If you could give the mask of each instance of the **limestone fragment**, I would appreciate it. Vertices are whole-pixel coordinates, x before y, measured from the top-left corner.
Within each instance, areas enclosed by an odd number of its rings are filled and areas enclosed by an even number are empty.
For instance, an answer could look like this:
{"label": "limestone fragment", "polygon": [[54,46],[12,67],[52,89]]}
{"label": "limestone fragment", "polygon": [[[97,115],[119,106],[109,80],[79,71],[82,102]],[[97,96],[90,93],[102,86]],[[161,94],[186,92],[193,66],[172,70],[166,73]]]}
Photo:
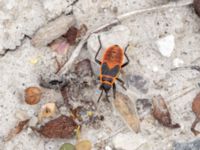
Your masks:
{"label": "limestone fragment", "polygon": [[156,46],[157,44],[158,49],[162,56],[166,57],[170,57],[174,49],[175,45],[175,39],[173,35],[169,35],[164,37],[156,41]]}

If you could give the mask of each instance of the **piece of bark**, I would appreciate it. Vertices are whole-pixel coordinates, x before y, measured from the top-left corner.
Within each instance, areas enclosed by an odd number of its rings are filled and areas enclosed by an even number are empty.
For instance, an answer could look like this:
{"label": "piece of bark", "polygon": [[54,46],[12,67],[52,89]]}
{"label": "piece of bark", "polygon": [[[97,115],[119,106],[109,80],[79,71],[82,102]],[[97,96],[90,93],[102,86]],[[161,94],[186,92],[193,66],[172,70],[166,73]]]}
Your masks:
{"label": "piece of bark", "polygon": [[197,135],[200,134],[200,131],[195,130],[195,128],[197,124],[200,120],[200,93],[198,93],[194,99],[192,105],[192,110],[195,114],[196,117],[194,122],[192,124],[191,131],[195,134],[193,135]]}
{"label": "piece of bark", "polygon": [[178,124],[172,124],[172,122],[170,114],[164,99],[163,97],[159,95],[160,96],[154,96],[152,100],[153,108],[152,113],[155,119],[159,121],[158,122],[167,127],[172,128],[178,128],[181,126]]}
{"label": "piece of bark", "polygon": [[70,138],[74,136],[75,134],[75,129],[77,129],[78,125],[75,123],[73,119],[67,116],[61,115],[61,116],[55,119],[48,122],[43,126],[39,129],[34,129],[38,132],[45,137],[50,138]]}
{"label": "piece of bark", "polygon": [[32,40],[32,44],[37,47],[40,47],[45,46],[50,43],[54,40],[58,38],[67,32],[69,28],[75,24],[75,19],[73,15],[67,15],[69,16],[63,15],[58,18],[52,21],[43,27],[40,28],[33,37]]}
{"label": "piece of bark", "polygon": [[24,127],[29,121],[29,119],[27,119],[23,121],[20,121],[16,127],[12,129],[11,130],[7,136],[5,137],[4,141],[9,141],[22,131]]}
{"label": "piece of bark", "polygon": [[133,104],[128,96],[125,95],[119,92],[117,92],[116,95],[116,99],[114,101],[114,105],[116,109],[117,110],[124,121],[128,126],[130,129],[137,133],[140,131],[140,121]]}

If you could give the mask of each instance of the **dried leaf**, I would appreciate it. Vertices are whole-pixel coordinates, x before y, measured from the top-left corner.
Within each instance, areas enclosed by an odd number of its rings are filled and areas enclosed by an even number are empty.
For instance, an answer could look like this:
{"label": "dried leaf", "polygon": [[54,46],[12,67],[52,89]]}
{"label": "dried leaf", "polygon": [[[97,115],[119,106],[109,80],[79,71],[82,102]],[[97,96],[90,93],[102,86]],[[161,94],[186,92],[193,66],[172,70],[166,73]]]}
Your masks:
{"label": "dried leaf", "polygon": [[90,141],[88,140],[83,140],[79,142],[75,145],[76,149],[77,150],[91,150],[92,149],[92,145]]}
{"label": "dried leaf", "polygon": [[22,131],[24,127],[29,121],[29,119],[22,121],[19,122],[17,126],[13,129],[12,128],[8,135],[4,140],[7,141],[9,141]]}
{"label": "dried leaf", "polygon": [[75,135],[75,130],[78,126],[74,121],[72,118],[62,115],[61,116],[55,119],[48,122],[43,126],[40,129],[36,129],[39,133],[45,137],[50,138],[70,138]]}
{"label": "dried leaf", "polygon": [[134,106],[128,96],[127,96],[123,94],[118,92],[116,95],[116,99],[114,101],[114,105],[117,110],[120,114],[122,118],[125,122],[131,129],[137,133],[140,131],[140,121],[136,112],[134,108]]}
{"label": "dried leaf", "polygon": [[25,91],[25,99],[26,103],[32,105],[37,104],[40,100],[42,93],[41,89],[37,87],[28,87],[30,88],[26,88]]}
{"label": "dried leaf", "polygon": [[200,0],[194,0],[193,3],[194,8],[196,13],[200,16]]}
{"label": "dried leaf", "polygon": [[78,32],[78,29],[76,27],[72,26],[73,27],[70,27],[66,34],[63,36],[66,37],[67,41],[70,45],[74,45],[75,44]]}
{"label": "dried leaf", "polygon": [[54,115],[56,110],[56,106],[55,103],[48,103],[44,105],[43,105],[39,114],[39,121],[42,121],[43,118],[50,117]]}
{"label": "dried leaf", "polygon": [[169,111],[165,102],[162,96],[158,95],[160,96],[154,96],[152,100],[153,106],[153,112],[152,112],[155,119],[159,121],[158,122],[167,127],[174,128],[178,128],[181,126],[178,124],[172,124],[171,117]]}
{"label": "dried leaf", "polygon": [[196,135],[200,134],[200,132],[196,130],[195,129],[196,125],[200,120],[200,93],[198,93],[194,99],[192,105],[192,111],[195,113],[196,117],[196,118],[192,125],[191,130],[195,135]]}

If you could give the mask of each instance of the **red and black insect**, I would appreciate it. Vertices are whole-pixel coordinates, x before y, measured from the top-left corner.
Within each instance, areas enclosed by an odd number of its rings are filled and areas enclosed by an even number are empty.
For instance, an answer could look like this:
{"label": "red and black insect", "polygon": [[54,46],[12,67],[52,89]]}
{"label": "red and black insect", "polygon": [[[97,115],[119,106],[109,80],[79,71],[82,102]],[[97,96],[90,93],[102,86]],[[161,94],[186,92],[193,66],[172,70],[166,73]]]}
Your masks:
{"label": "red and black insect", "polygon": [[[95,59],[96,63],[97,63],[102,66],[101,67],[100,70],[100,74],[98,78],[99,79],[101,83],[100,90],[102,90],[98,100],[98,103],[103,93],[103,91],[105,92],[107,100],[108,100],[108,93],[111,88],[113,88],[113,96],[115,99],[116,91],[116,87],[115,82],[116,80],[120,82],[121,82],[123,88],[126,89],[124,86],[124,81],[119,78],[118,77],[121,69],[127,65],[129,64],[129,59],[126,53],[128,47],[127,45],[124,51],[120,46],[116,45],[113,45],[107,48],[104,53],[101,61],[97,59],[97,57],[102,47],[102,45],[99,35],[98,38],[100,46],[96,54]],[[127,61],[124,63],[123,64],[124,56],[126,57]]]}

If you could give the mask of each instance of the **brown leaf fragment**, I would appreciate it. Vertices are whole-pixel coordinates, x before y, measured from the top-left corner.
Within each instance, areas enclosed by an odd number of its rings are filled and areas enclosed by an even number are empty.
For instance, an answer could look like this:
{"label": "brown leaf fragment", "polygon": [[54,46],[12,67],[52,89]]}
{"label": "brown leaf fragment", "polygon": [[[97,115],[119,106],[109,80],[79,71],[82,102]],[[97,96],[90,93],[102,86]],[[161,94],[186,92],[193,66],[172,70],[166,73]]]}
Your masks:
{"label": "brown leaf fragment", "polygon": [[43,126],[39,129],[37,129],[35,130],[39,132],[39,133],[45,137],[50,138],[70,138],[74,135],[75,131],[76,128],[77,130],[78,125],[75,123],[73,119],[67,116],[61,115],[61,116],[55,119],[48,122]]}
{"label": "brown leaf fragment", "polygon": [[128,96],[125,95],[119,92],[117,92],[116,97],[116,99],[114,101],[114,105],[116,109],[117,110],[124,121],[128,126],[129,127],[135,132],[138,133],[140,130],[140,121],[137,114],[135,108],[134,110],[134,106]]}
{"label": "brown leaf fragment", "polygon": [[195,113],[196,117],[195,121],[192,123],[191,131],[195,134],[193,135],[196,135],[200,134],[200,131],[195,130],[195,128],[197,124],[200,120],[200,93],[198,93],[194,99],[192,105],[192,111]]}
{"label": "brown leaf fragment", "polygon": [[178,124],[172,124],[172,122],[170,114],[164,99],[163,97],[159,95],[160,96],[154,96],[152,100],[153,108],[152,113],[155,119],[159,121],[158,122],[167,127],[172,128],[178,128],[181,126]]}
{"label": "brown leaf fragment", "polygon": [[200,15],[200,0],[194,0],[193,2],[193,6],[195,10],[195,11],[198,15],[199,17]]}
{"label": "brown leaf fragment", "polygon": [[4,141],[9,141],[22,131],[24,127],[29,121],[29,119],[22,121],[19,122],[17,126],[14,127],[16,128],[11,129],[11,130],[7,136],[5,137]]}
{"label": "brown leaf fragment", "polygon": [[72,26],[73,27],[70,27],[66,34],[62,36],[66,37],[67,41],[70,45],[74,45],[75,44],[78,32],[78,29],[76,27]]}

